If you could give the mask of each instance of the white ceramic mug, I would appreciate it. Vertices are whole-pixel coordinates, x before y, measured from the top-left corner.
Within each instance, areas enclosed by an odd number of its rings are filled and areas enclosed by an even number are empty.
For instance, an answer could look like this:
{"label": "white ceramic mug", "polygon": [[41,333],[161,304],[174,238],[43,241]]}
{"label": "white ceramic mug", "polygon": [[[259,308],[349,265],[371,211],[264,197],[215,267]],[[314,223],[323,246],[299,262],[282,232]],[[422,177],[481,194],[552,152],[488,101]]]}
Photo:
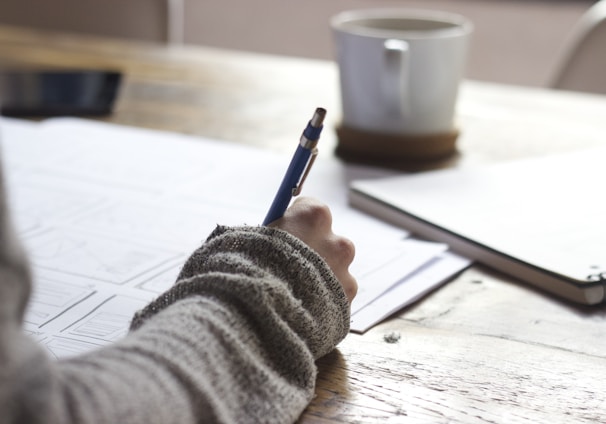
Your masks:
{"label": "white ceramic mug", "polygon": [[473,24],[463,16],[446,12],[403,9],[362,9],[343,12],[333,17],[331,22],[340,74],[343,115],[343,127],[384,134],[417,135],[446,133],[454,130],[455,107],[459,85],[464,73],[470,36],[473,30]]}

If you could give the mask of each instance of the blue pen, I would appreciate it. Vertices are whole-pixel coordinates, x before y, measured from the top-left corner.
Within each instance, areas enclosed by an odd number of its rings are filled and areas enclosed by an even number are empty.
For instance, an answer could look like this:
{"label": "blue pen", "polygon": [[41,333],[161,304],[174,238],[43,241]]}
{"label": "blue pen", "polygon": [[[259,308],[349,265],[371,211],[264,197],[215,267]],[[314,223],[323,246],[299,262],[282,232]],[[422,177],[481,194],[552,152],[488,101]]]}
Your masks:
{"label": "blue pen", "polygon": [[317,155],[318,151],[316,147],[323,127],[323,122],[326,114],[326,110],[322,108],[317,108],[302,134],[299,143],[292,159],[271,206],[263,222],[264,226],[282,217],[288,206],[293,196],[297,196],[301,192],[302,186]]}

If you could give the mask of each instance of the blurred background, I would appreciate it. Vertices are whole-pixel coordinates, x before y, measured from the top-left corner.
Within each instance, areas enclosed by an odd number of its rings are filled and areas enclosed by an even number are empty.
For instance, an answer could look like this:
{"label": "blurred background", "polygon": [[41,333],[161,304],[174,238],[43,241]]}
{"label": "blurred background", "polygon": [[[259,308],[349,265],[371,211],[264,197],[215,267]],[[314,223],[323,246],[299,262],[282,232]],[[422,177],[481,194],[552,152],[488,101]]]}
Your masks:
{"label": "blurred background", "polygon": [[475,30],[467,74],[472,79],[530,86],[549,86],[558,67],[574,26],[595,1],[585,0],[284,0],[1,0],[0,5],[0,24],[14,25],[173,44],[193,44],[265,53],[323,59],[333,59],[332,41],[329,25],[330,17],[342,10],[373,7],[401,7],[445,10],[465,15],[475,23]]}

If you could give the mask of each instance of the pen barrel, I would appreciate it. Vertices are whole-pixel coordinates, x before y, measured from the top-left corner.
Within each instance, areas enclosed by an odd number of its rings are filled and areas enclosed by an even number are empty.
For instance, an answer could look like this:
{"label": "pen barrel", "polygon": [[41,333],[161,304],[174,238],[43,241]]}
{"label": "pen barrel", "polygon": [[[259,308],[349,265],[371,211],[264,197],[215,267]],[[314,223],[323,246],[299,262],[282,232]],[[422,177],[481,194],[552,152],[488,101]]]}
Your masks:
{"label": "pen barrel", "polygon": [[288,207],[298,185],[300,179],[311,157],[312,151],[299,145],[291,161],[271,206],[263,222],[264,226],[282,217]]}

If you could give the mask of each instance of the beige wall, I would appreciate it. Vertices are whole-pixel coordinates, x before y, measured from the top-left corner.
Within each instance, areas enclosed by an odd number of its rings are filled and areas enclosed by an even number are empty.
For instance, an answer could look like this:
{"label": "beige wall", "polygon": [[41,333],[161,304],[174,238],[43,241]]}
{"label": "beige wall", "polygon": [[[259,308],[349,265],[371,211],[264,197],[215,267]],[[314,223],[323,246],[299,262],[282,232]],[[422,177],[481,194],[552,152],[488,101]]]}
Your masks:
{"label": "beige wall", "polygon": [[166,12],[167,11],[166,0],[0,0],[0,22],[18,25],[31,26],[44,29],[59,29],[73,32],[106,35],[118,37],[158,41],[165,41],[167,37]]}
{"label": "beige wall", "polygon": [[199,1],[191,0],[186,3],[188,11],[185,17],[185,41],[190,42],[232,48],[327,59],[333,57],[331,38],[328,23],[331,16],[341,10],[366,7],[404,7],[442,9],[466,15],[475,23],[476,30],[473,39],[472,52],[468,69],[468,77],[479,79],[527,85],[545,85],[549,79],[562,45],[569,31],[592,1],[524,0],[285,0],[215,0]]}
{"label": "beige wall", "polygon": [[327,59],[332,58],[332,43],[328,23],[330,16],[344,9],[368,7],[407,7],[441,9],[463,14],[473,20],[476,26],[467,76],[476,79],[526,85],[545,85],[549,80],[569,31],[582,14],[594,2],[590,0],[102,0],[0,0],[0,22],[18,23],[42,27],[162,41],[167,39],[166,19],[168,3],[184,4],[184,42],[190,43],[244,50]]}

